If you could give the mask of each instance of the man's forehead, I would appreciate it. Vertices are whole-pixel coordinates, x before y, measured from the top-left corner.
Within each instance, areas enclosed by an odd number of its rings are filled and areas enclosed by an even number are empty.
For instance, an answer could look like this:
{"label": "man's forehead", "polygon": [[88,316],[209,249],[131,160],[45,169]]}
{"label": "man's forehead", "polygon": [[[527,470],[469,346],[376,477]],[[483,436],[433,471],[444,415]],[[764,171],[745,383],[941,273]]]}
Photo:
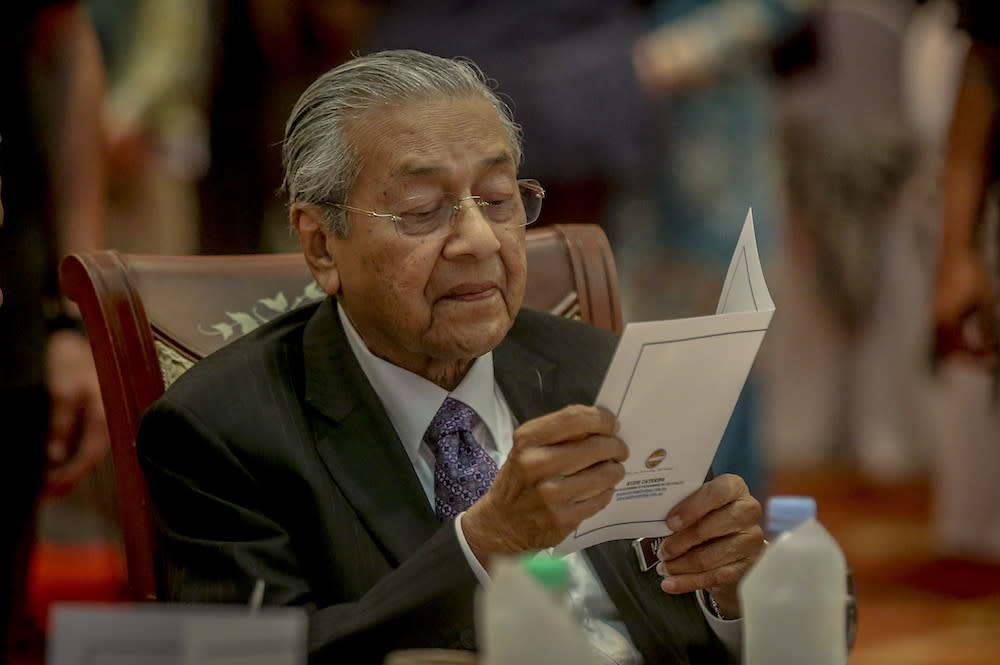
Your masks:
{"label": "man's forehead", "polygon": [[496,169],[508,169],[515,173],[517,167],[508,136],[495,108],[484,98],[472,96],[456,98],[432,98],[373,108],[357,118],[350,129],[364,170],[373,169],[380,173],[379,180],[403,181],[448,176],[457,167],[483,173]]}
{"label": "man's forehead", "polygon": [[[394,179],[404,179],[436,176],[445,173],[446,169],[441,165],[428,162],[418,159],[404,161],[389,174]],[[506,148],[500,152],[481,158],[475,165],[478,170],[484,171],[503,166],[515,166],[513,157]]]}
{"label": "man's forehead", "polygon": [[445,95],[390,101],[374,105],[353,114],[348,123],[360,131],[373,131],[377,133],[388,131],[407,133],[426,129],[429,122],[436,118],[447,118],[451,124],[457,118],[493,125],[502,132],[503,124],[496,108],[484,97],[475,94],[455,96]]}

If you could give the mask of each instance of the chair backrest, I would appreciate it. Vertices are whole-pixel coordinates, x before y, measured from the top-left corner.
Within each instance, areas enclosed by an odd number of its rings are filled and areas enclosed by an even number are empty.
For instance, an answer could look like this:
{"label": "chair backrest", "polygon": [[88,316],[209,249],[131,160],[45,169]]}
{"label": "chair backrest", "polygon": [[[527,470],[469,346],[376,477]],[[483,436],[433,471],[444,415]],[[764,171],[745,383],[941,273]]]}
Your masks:
{"label": "chair backrest", "polygon": [[[80,307],[96,363],[108,422],[127,563],[131,599],[138,601],[156,600],[162,593],[162,564],[149,492],[135,452],[135,438],[141,416],[175,378],[202,357],[279,314],[325,296],[313,282],[301,254],[225,256],[175,256],[125,255],[113,250],[71,254],[61,263],[60,276],[63,292]],[[618,333],[623,326],[614,258],[601,227],[590,224],[570,224],[531,229],[527,233],[528,275],[524,306],[580,319]]]}

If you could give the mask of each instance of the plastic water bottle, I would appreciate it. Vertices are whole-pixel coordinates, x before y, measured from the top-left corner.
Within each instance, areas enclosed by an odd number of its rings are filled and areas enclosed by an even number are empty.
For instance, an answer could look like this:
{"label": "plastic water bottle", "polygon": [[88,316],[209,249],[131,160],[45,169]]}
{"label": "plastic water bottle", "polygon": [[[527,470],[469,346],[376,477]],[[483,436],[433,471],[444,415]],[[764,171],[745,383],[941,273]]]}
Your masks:
{"label": "plastic water bottle", "polygon": [[775,537],[765,552],[740,583],[739,592],[744,622],[743,665],[845,665],[848,660],[847,620],[848,594],[848,573],[844,555],[835,540],[816,519],[816,503],[811,497],[781,497],[771,497],[768,503],[768,529]]}
{"label": "plastic water bottle", "polygon": [[[815,500],[811,497],[805,496],[776,496],[771,498],[768,508],[768,527],[769,537],[773,543],[811,517],[816,518],[817,509]],[[855,594],[855,585],[852,568],[848,565],[846,579],[846,603],[845,612],[846,634],[846,644],[849,654],[855,644],[857,625],[857,606]]]}
{"label": "plastic water bottle", "polygon": [[480,647],[479,665],[600,665],[601,661],[569,608],[566,595],[569,582],[569,570],[565,560],[543,556],[494,562],[491,583],[482,589],[477,598],[476,621]]}

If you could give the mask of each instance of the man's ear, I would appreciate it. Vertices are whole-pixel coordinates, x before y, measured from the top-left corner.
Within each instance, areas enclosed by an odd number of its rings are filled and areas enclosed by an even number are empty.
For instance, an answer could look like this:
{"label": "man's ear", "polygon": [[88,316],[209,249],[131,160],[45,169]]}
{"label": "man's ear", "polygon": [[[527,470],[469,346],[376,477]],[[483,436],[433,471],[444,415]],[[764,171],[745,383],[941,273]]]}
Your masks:
{"label": "man's ear", "polygon": [[335,296],[339,290],[340,284],[338,267],[329,247],[332,233],[328,228],[318,207],[310,204],[294,204],[289,212],[290,222],[297,232],[305,259],[316,281],[325,292]]}

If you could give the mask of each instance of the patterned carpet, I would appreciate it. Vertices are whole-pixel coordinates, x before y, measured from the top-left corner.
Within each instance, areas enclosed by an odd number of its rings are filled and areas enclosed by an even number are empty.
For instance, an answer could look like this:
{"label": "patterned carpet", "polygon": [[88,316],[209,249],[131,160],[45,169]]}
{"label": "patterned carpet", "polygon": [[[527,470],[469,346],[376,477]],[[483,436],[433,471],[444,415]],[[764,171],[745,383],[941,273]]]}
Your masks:
{"label": "patterned carpet", "polygon": [[937,551],[930,523],[930,490],[924,481],[880,485],[842,470],[779,472],[773,483],[773,492],[816,496],[820,520],[839,541],[855,574],[858,596],[859,630],[851,665],[997,665],[1000,661],[1000,562],[973,561],[949,556]]}

